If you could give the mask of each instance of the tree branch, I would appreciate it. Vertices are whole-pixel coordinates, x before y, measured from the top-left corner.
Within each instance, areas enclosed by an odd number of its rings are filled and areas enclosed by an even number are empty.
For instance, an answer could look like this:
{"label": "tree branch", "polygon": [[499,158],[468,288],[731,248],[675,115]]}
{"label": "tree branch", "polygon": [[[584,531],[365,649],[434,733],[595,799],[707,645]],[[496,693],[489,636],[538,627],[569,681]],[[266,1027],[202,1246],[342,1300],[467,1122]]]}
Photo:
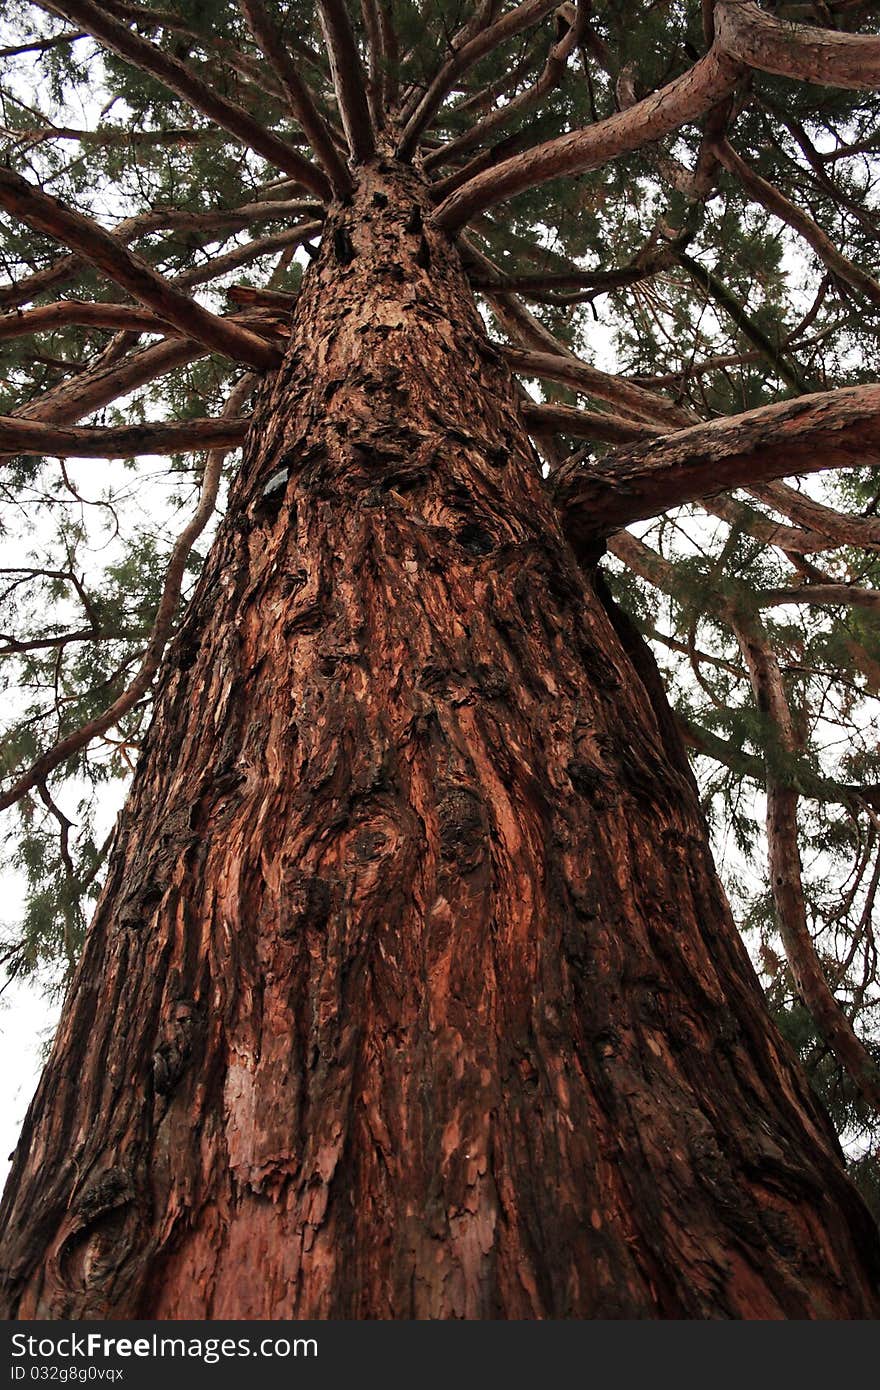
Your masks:
{"label": "tree branch", "polygon": [[[615,405],[623,412],[662,426],[685,423],[690,417],[664,398],[584,363],[552,335],[515,295],[506,290],[487,291],[487,296],[504,330],[516,343],[523,344],[527,352],[518,347],[500,349],[514,369],[558,380]],[[483,276],[505,284],[505,278],[494,264],[463,236],[462,249],[470,266]]]}
{"label": "tree branch", "polygon": [[706,511],[724,521],[733,529],[751,536],[765,544],[772,545],[784,551],[802,555],[811,554],[834,548],[834,543],[817,532],[785,525],[728,496],[700,499],[700,506]]}
{"label": "tree branch", "polygon": [[622,378],[604,372],[573,357],[564,357],[554,353],[529,351],[512,347],[501,347],[501,351],[511,368],[524,375],[552,380],[567,385],[573,389],[624,408],[631,414],[654,425],[679,427],[690,425],[692,420],[688,413],[673,403]]}
{"label": "tree branch", "polygon": [[819,606],[848,606],[872,609],[880,608],[880,590],[872,590],[859,585],[846,583],[806,583],[801,585],[759,591],[756,595],[758,606],[763,608],[789,604],[805,604]]}
{"label": "tree branch", "polygon": [[586,172],[663,137],[700,116],[732,91],[743,69],[717,46],[682,76],[629,108],[589,127],[563,135],[516,156],[472,178],[440,204],[433,216],[434,224],[452,234],[483,210],[524,190],[563,175]]}
{"label": "tree branch", "polygon": [[[776,765],[772,756],[766,756],[767,822],[770,882],[782,941],[798,992],[825,1042],[845,1068],[863,1097],[875,1108],[880,1108],[880,1070],[856,1035],[851,1024],[830,989],[817,955],[807,920],[802,881],[797,819],[798,790],[791,778]],[[771,723],[783,754],[796,757],[799,750],[779,664],[758,622],[730,612],[728,619],[742,650],[751,681],[757,708]]]}
{"label": "tree branch", "polygon": [[323,202],[329,201],[332,191],[322,171],[301,156],[286,142],[267,130],[246,111],[218,93],[177,59],[133,32],[90,0],[35,0],[39,7],[75,22],[125,60],[155,77],[167,87],[266,160],[297,179]]}
{"label": "tree branch", "polygon": [[[760,785],[766,780],[766,766],[763,758],[747,752],[739,746],[719,736],[690,720],[678,715],[677,720],[687,747],[727,767],[739,777],[746,776]],[[806,763],[800,761],[789,774],[800,794],[811,799],[839,804],[851,811],[866,807],[880,812],[880,785],[862,785],[842,784],[816,775]]]}
{"label": "tree branch", "polygon": [[[423,166],[426,172],[438,165],[448,162],[459,154],[480,144],[498,129],[523,112],[532,108],[561,81],[569,58],[581,39],[588,11],[588,0],[578,0],[577,10],[561,39],[553,45],[543,70],[533,85],[500,107],[496,108],[476,122],[463,134],[432,152],[425,158]],[[499,21],[478,38],[495,46],[491,39],[503,21]],[[462,60],[467,45],[456,56]],[[452,83],[458,73],[452,73]],[[446,93],[440,95],[441,103]]]}
{"label": "tree branch", "polygon": [[880,87],[880,35],[851,35],[834,30],[779,22],[749,0],[717,0],[714,13],[716,41],[732,57],[752,68],[785,77],[853,90],[873,90]]}
{"label": "tree branch", "polygon": [[[206,213],[195,213],[180,209],[169,208],[138,214],[119,222],[112,230],[113,237],[126,245],[142,236],[155,231],[176,230],[207,232],[223,229],[233,232],[261,221],[269,221],[316,211],[315,201],[271,199],[267,196],[264,200],[251,202],[232,209],[219,209]],[[6,287],[0,287],[0,307],[15,307],[32,301],[37,295],[45,293],[74,278],[83,265],[82,258],[66,254],[44,268]]]}
{"label": "tree branch", "polygon": [[66,427],[0,415],[0,451],[9,454],[43,456],[107,458],[129,457],[146,454],[163,454],[208,448],[231,448],[243,442],[250,420],[230,417],[194,419],[118,427]]}
{"label": "tree branch", "polygon": [[623,443],[656,437],[656,427],[607,413],[591,412],[560,404],[540,404],[532,403],[523,405],[521,413],[528,432],[536,434],[547,434],[560,433],[575,437],[593,439],[615,443]]}
{"label": "tree branch", "polygon": [[368,66],[367,97],[374,129],[378,132],[383,129],[385,122],[384,110],[385,106],[384,75],[383,69],[384,47],[382,24],[377,0],[361,0],[360,8],[367,46],[367,62]]}
{"label": "tree branch", "polygon": [[[653,277],[664,267],[659,257],[656,262],[640,265],[631,265],[608,271],[562,272],[530,275],[501,273],[495,277],[480,277],[477,273],[469,277],[473,289],[485,291],[502,289],[541,302],[574,304],[583,302]],[[560,294],[566,290],[576,291],[571,294]]]}
{"label": "tree branch", "polygon": [[150,346],[120,362],[101,363],[92,369],[64,382],[16,410],[14,419],[27,419],[64,424],[71,423],[175,369],[206,355],[206,350],[202,344],[189,339],[171,339]]}
{"label": "tree branch", "polygon": [[798,524],[820,533],[835,545],[849,545],[872,549],[880,547],[880,518],[842,513],[781,482],[769,482],[750,489],[756,497],[789,517]]}
{"label": "tree branch", "polygon": [[448,197],[434,213],[434,224],[452,233],[458,230],[478,213],[497,202],[556,177],[588,171],[663,137],[709,111],[732,92],[747,66],[796,78],[856,89],[872,89],[880,85],[880,37],[856,36],[804,26],[787,26],[773,19],[748,0],[718,0],[715,12],[715,39],[709,52],[685,74],[630,107],[587,128],[557,137],[472,178]]}
{"label": "tree branch", "polygon": [[266,10],[261,0],[239,0],[240,7],[254,36],[272,67],[287,96],[291,110],[323,167],[337,196],[344,199],[350,194],[353,186],[350,172],[339,154],[329,130],[314,102],[311,91],[300,76],[281,35]]}
{"label": "tree branch", "polygon": [[344,0],[319,0],[318,8],[321,25],[327,47],[334,88],[346,138],[352,158],[357,162],[366,162],[375,154],[375,139],[366,91],[366,81]]}
{"label": "tree branch", "polygon": [[784,476],[880,461],[880,385],[875,384],[806,396],[702,424],[611,455],[585,468],[577,457],[553,475],[554,494],[568,533],[580,544],[591,545],[635,520],[648,519],[672,507],[714,494]]}
{"label": "tree branch", "polygon": [[172,283],[177,286],[194,287],[279,250],[295,247],[320,235],[323,229],[323,222],[315,220],[298,226],[247,242],[178,274],[173,277]]}
{"label": "tree branch", "polygon": [[809,389],[798,368],[786,358],[780,346],[772,342],[758,325],[754,323],[737,299],[719,278],[680,248],[672,252],[676,260],[706,291],[715,302],[730,318],[748,340],[757,348],[783,381],[798,393],[804,393]]}
{"label": "tree branch", "polygon": [[35,39],[20,45],[0,48],[0,58],[17,56],[34,52],[42,52],[55,47],[63,46],[76,40],[89,36],[83,31],[72,31],[53,37],[39,40]]}
{"label": "tree branch", "polygon": [[[54,770],[122,719],[149,690],[170,636],[179,600],[187,560],[195,542],[211,518],[216,500],[226,449],[218,446],[210,451],[204,473],[200,500],[195,512],[174,546],[166,574],[163,590],[153,627],[137,673],[131,683],[106,710],[61,740],[39,758],[0,798],[0,810],[8,808],[28,792],[43,783]],[[233,420],[253,388],[254,378],[246,375],[232,391],[224,409],[224,417]]]}
{"label": "tree branch", "polygon": [[175,324],[189,336],[199,338],[209,349],[264,370],[277,366],[280,359],[278,350],[248,331],[223,320],[202,307],[160,275],[149,265],[96,223],[43,192],[7,168],[0,167],[0,204],[30,226],[63,242],[160,316]]}
{"label": "tree branch", "polygon": [[[29,310],[0,316],[0,341],[71,326],[124,329],[161,334],[166,337],[188,337],[184,330],[148,311],[130,306],[89,301],[61,300]],[[238,315],[226,321],[259,331],[263,321],[258,314]],[[271,333],[273,326],[267,319],[265,329]]]}
{"label": "tree branch", "polygon": [[[693,599],[681,570],[630,532],[622,530],[608,537],[607,550],[634,572],[649,583],[674,597],[680,603],[687,606]],[[854,664],[863,675],[871,693],[880,697],[880,666],[858,641],[844,634],[842,638]],[[702,600],[706,612],[728,624],[732,610],[719,593],[703,589]],[[748,612],[754,607],[753,591],[740,586],[737,611]],[[577,536],[571,536],[572,543],[577,544]],[[595,560],[595,547],[591,558]]]}

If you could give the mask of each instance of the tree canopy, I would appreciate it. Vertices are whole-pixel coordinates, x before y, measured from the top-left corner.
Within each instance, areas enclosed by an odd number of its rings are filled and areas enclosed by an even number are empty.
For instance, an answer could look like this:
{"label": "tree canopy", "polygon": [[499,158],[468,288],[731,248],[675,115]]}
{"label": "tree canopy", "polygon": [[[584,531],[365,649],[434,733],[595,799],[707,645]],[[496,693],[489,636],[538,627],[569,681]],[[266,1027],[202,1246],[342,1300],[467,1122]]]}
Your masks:
{"label": "tree canopy", "polygon": [[26,920],[4,925],[6,968],[59,978],[76,959],[109,845],[111,785],[131,772],[165,650],[202,562],[261,376],[280,361],[301,277],[320,240],[325,207],[351,190],[348,157],[412,159],[431,185],[436,224],[457,238],[492,340],[523,382],[523,412],[571,542],[653,645],[702,786],[722,872],[775,1013],[849,1141],[866,1190],[876,1181],[880,1063],[875,915],[880,876],[879,474],[880,220],[880,24],[866,0],[758,6],[747,0],[577,0],[359,0],[166,0],[162,10],[128,0],[17,0],[0,26],[0,168],[2,521],[8,558],[0,573],[6,716],[1,768],[13,858],[28,880]]}

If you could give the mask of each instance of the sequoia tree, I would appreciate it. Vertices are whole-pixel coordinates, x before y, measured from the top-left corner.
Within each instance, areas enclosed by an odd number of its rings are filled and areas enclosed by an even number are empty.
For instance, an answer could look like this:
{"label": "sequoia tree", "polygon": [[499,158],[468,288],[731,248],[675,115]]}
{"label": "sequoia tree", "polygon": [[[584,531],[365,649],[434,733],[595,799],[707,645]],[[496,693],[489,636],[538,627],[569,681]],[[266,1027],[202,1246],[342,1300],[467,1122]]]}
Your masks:
{"label": "sequoia tree", "polygon": [[[880,1240],[868,1209],[846,1172],[827,1102],[849,1140],[874,1133],[880,1086],[876,1031],[877,753],[869,720],[880,677],[876,630],[880,424],[876,171],[880,39],[869,5],[619,0],[360,0],[169,0],[161,11],[127,0],[37,0],[5,36],[3,210],[5,363],[0,438],[9,528],[28,518],[31,555],[4,570],[5,652],[16,672],[1,806],[18,808],[18,858],[31,882],[27,921],[4,947],[13,974],[55,957],[70,967],[62,1020],[3,1197],[0,1279],[5,1317],[856,1318],[880,1314]],[[766,999],[713,864],[706,815],[723,816],[744,850],[766,803],[767,881],[736,893],[771,990]],[[127,802],[107,843],[99,845],[92,807],[137,757]],[[172,546],[166,530],[194,486],[199,502]],[[644,637],[683,663],[662,672]],[[103,886],[80,953],[82,912]]]}

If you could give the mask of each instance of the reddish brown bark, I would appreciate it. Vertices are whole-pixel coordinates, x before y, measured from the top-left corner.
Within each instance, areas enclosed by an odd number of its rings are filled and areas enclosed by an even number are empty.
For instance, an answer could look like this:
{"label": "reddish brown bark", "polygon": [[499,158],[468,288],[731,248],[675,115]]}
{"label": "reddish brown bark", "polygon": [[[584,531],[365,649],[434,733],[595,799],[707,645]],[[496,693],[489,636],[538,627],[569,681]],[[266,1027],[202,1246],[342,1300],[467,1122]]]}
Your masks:
{"label": "reddish brown bark", "polygon": [[695,790],[655,669],[620,615],[577,567],[548,500],[504,360],[486,341],[454,247],[426,226],[429,200],[415,177],[389,165],[364,169],[351,207],[333,213],[319,260],[305,278],[285,367],[265,385],[229,512],[169,661],[107,881],[3,1202],[3,1299],[8,1316],[857,1318],[879,1312],[877,1231],[844,1176],[832,1131],[772,1026],[713,869]]}

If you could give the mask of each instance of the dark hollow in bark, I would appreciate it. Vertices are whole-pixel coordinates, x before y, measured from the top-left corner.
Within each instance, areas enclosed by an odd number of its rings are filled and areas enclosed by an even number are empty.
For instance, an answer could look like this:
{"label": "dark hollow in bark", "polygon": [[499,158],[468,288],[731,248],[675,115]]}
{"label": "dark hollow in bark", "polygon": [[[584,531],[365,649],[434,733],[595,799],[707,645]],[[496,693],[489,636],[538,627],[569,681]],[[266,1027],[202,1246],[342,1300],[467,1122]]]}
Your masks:
{"label": "dark hollow in bark", "polygon": [[168,662],[108,876],[47,1069],[30,1110],[3,1205],[2,1308],[9,1317],[851,1318],[878,1315],[878,1234],[844,1175],[832,1130],[772,1026],[712,865],[694,786],[647,650],[575,563],[543,486],[505,363],[486,340],[454,248],[428,225],[429,200],[413,173],[375,162],[363,169],[351,205],[337,210],[300,296],[286,364],[265,385],[228,513]]}

